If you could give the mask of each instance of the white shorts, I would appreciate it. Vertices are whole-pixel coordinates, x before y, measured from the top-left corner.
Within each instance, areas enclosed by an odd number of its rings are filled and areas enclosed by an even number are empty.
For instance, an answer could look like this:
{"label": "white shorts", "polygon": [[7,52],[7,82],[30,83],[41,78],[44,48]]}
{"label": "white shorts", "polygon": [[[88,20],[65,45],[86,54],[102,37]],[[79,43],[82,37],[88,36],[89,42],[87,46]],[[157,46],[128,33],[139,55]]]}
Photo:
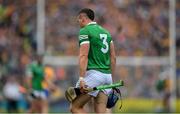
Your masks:
{"label": "white shorts", "polygon": [[42,91],[34,90],[33,89],[32,93],[34,96],[34,97],[43,99],[47,99],[45,92],[46,91],[40,90]]}
{"label": "white shorts", "polygon": [[[94,70],[88,70],[85,75],[84,79],[85,83],[87,86],[92,88],[95,87],[102,85],[107,85],[112,84],[112,78],[111,74],[102,73],[102,72]],[[89,92],[88,94],[95,97],[98,95],[99,91],[97,90],[98,91]],[[102,91],[107,95],[110,93],[111,89],[107,89],[105,90]],[[76,84],[76,87],[79,87],[79,80]]]}

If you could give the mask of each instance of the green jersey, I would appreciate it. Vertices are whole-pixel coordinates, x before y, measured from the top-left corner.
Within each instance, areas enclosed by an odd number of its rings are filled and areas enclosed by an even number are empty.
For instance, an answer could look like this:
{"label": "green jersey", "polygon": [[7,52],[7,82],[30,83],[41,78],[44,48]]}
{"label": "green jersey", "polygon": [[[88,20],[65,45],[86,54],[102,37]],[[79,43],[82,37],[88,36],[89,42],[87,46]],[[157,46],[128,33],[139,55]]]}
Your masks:
{"label": "green jersey", "polygon": [[81,45],[85,43],[89,43],[90,46],[88,56],[88,63],[87,70],[91,70],[92,69],[100,71],[104,73],[111,73],[110,64],[110,44],[112,40],[110,33],[95,22],[92,22],[90,23],[84,27],[80,29],[79,38],[79,45]]}
{"label": "green jersey", "polygon": [[42,90],[43,89],[42,84],[42,83],[44,79],[44,66],[37,63],[38,62],[33,62],[32,64],[28,65],[27,70],[28,76],[32,76],[32,89],[37,90]]}

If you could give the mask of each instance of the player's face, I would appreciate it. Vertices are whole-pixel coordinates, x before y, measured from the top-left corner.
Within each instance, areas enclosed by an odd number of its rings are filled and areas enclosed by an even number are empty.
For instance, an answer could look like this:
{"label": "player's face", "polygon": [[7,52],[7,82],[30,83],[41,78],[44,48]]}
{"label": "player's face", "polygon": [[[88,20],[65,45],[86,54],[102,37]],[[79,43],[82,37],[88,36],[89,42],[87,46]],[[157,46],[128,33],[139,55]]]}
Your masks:
{"label": "player's face", "polygon": [[81,28],[85,26],[85,24],[86,14],[82,13],[80,13],[77,18],[77,20]]}

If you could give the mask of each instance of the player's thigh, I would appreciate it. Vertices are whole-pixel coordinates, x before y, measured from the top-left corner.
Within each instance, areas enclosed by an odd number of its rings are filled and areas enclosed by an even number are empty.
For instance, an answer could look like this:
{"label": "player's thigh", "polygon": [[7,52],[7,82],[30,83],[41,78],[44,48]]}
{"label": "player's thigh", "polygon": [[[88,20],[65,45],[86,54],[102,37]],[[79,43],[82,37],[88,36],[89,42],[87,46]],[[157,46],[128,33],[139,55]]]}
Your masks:
{"label": "player's thigh", "polygon": [[32,112],[38,112],[36,111],[40,112],[38,110],[40,109],[39,102],[39,100],[35,99],[34,98],[31,102],[31,108]]}
{"label": "player's thigh", "polygon": [[72,101],[71,108],[81,108],[90,100],[92,96],[91,96],[88,94],[83,94],[79,95],[73,102]]}
{"label": "player's thigh", "polygon": [[97,96],[97,97],[94,98],[94,104],[95,112],[98,113],[102,113],[106,111],[106,108],[108,96],[101,91],[100,91]]}

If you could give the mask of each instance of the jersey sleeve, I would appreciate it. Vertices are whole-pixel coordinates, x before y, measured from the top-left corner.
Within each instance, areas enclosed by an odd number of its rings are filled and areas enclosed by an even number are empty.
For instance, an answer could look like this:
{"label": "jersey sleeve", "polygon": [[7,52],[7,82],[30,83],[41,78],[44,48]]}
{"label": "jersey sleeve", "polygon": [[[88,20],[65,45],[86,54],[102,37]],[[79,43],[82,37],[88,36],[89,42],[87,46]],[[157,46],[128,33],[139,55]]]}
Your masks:
{"label": "jersey sleeve", "polygon": [[109,42],[112,43],[113,43],[113,41],[111,37],[110,36]]}
{"label": "jersey sleeve", "polygon": [[109,42],[110,40],[110,43],[113,43],[112,37],[110,33],[108,31],[108,34],[110,38]]}
{"label": "jersey sleeve", "polygon": [[84,43],[89,43],[89,35],[87,29],[83,29],[85,28],[81,29],[79,33],[79,38],[78,36],[79,40],[79,45],[86,44]]}

